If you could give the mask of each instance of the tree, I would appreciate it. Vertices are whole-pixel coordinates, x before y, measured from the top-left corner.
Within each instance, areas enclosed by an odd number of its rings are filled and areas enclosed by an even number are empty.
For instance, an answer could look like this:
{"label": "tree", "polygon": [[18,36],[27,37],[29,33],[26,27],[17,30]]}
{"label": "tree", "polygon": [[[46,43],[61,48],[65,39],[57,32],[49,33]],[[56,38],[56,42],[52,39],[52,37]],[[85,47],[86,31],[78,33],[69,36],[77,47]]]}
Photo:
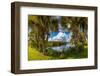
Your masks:
{"label": "tree", "polygon": [[[88,30],[87,24],[88,22],[87,17],[62,17],[62,25],[65,27],[67,27],[67,24],[70,24],[71,25],[70,32],[71,30],[73,34],[72,35],[71,43],[75,45],[75,46],[77,50],[80,46],[84,46],[84,45],[86,41],[87,33],[87,28]],[[81,24],[83,31],[81,32],[79,27]]]}
{"label": "tree", "polygon": [[31,36],[33,39],[33,43],[35,43],[37,49],[41,52],[45,53],[46,48],[45,50],[45,48],[48,46],[46,45],[48,41],[48,34],[50,29],[50,25],[51,21],[50,20],[50,16],[34,16],[30,15],[28,20],[30,20],[28,22],[30,23],[28,23],[30,28],[32,29],[31,34],[32,32]]}

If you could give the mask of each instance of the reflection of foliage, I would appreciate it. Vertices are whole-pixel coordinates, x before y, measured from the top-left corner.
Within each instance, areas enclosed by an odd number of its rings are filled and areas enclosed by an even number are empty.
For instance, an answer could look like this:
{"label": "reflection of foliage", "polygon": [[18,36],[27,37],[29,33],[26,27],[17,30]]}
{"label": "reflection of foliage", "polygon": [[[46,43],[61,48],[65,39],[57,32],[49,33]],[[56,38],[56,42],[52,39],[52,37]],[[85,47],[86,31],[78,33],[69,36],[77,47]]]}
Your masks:
{"label": "reflection of foliage", "polygon": [[49,43],[48,41],[48,45],[47,43],[48,47],[52,47],[57,46],[66,45],[66,42],[59,42],[57,41],[53,42],[55,41],[50,41]]}
{"label": "reflection of foliage", "polygon": [[80,51],[77,51],[76,47],[73,47],[66,50],[64,50],[61,52],[57,52],[57,51],[50,48],[49,47],[46,53],[47,56],[51,56],[55,59],[69,59],[82,58],[86,58],[88,55],[87,48],[88,50],[87,46],[83,46],[83,48],[80,48]]}

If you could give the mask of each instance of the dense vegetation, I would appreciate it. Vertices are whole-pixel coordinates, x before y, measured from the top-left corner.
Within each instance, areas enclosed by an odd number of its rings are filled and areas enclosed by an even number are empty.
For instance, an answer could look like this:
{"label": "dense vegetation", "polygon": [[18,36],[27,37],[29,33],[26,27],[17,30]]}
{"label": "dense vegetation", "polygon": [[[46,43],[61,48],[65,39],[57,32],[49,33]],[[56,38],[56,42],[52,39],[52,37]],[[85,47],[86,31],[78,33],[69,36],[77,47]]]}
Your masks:
{"label": "dense vegetation", "polygon": [[[73,33],[72,36],[70,43],[75,46],[73,47],[72,47],[67,50],[63,50],[62,52],[58,52],[52,49],[51,49],[47,47],[58,46],[66,44],[66,42],[48,42],[49,34],[50,31],[58,31],[58,24],[59,20],[57,19],[52,19],[53,15],[52,17],[50,16],[37,16],[29,15],[28,18],[28,24],[29,30],[31,30],[28,34],[29,39],[28,41],[29,45],[27,46],[29,46],[28,53],[29,51],[28,59],[31,60],[40,60],[57,59],[74,58],[86,58],[88,53],[87,52],[88,48],[87,45],[88,47],[87,41],[88,37],[87,39],[87,29],[88,29],[87,25],[88,21],[86,17],[61,17],[61,23],[63,28],[68,28],[68,31],[71,31]],[[80,31],[79,27],[81,26],[82,30]],[[70,24],[70,29],[69,27]]]}

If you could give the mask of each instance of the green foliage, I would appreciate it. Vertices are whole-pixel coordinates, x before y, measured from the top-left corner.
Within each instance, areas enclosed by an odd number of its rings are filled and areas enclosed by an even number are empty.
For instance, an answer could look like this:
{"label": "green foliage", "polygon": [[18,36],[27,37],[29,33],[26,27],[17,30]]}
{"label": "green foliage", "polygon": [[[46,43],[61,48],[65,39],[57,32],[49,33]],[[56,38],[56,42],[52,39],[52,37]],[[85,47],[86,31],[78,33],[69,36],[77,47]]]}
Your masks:
{"label": "green foliage", "polygon": [[[29,15],[28,18],[29,22],[28,20],[29,24],[28,22],[29,27],[33,30],[29,33],[29,38],[32,38],[31,41],[33,44],[33,46],[34,44],[36,48],[40,51],[44,53],[45,53],[46,44],[48,39],[48,34],[50,26],[50,16],[35,16]],[[46,34],[47,36],[45,39]],[[31,34],[30,35],[30,33],[31,33]]]}
{"label": "green foliage", "polygon": [[52,20],[51,23],[52,24],[51,27],[53,27],[49,30],[54,31],[58,31],[58,20],[56,19]]}
{"label": "green foliage", "polygon": [[87,58],[88,56],[88,47],[86,46],[85,45],[83,49],[80,49],[80,51],[77,51],[77,49],[75,47],[67,49],[68,50],[63,50],[62,52],[58,52],[54,50],[53,50],[50,48],[48,48],[45,55],[42,53],[38,51],[39,50],[33,47],[30,47],[29,45],[28,52],[28,60],[44,60],[57,59],[70,59],[83,58]]}
{"label": "green foliage", "polygon": [[48,56],[52,56],[57,59],[70,59],[83,58],[87,58],[88,56],[88,50],[87,46],[84,46],[78,50],[74,47],[70,48],[66,50],[64,50],[61,52],[57,52],[57,51],[50,48],[48,48],[47,55]]}
{"label": "green foliage", "polygon": [[65,51],[66,57],[66,58],[70,59],[69,58],[73,59],[72,58],[74,59],[79,58],[87,58],[88,55],[87,50],[89,49],[85,48],[79,50],[81,51],[77,51],[77,49],[75,48],[70,48],[69,50]]}
{"label": "green foliage", "polygon": [[[65,59],[72,58],[83,58],[87,57],[87,47],[85,48],[84,46],[88,46],[86,38],[87,29],[87,25],[88,21],[86,17],[61,17],[61,24],[63,28],[68,28],[68,24],[70,24],[71,25],[70,30],[73,34],[72,35],[71,43],[76,47],[70,48],[67,50],[63,50],[62,52],[58,52],[55,50],[53,50],[47,47],[59,46],[64,45],[67,43],[65,42],[48,42],[49,32],[52,31],[58,31],[58,21],[57,19],[53,19],[52,21],[51,16],[37,16],[29,15],[28,18],[28,25],[30,30],[31,28],[31,32],[28,33],[29,41],[28,39],[29,46],[32,48],[29,48],[29,60],[41,60],[56,59],[62,59],[67,58]],[[82,25],[83,30],[81,33],[79,30],[79,26]]]}
{"label": "green foliage", "polygon": [[71,42],[74,46],[75,44],[75,46],[77,50],[78,51],[82,50],[87,43],[86,38],[84,32],[79,32],[76,34],[75,35],[75,31],[74,34],[72,36]]}
{"label": "green foliage", "polygon": [[60,53],[50,48],[48,48],[47,51],[47,55],[49,56],[53,56],[55,58],[59,58]]}

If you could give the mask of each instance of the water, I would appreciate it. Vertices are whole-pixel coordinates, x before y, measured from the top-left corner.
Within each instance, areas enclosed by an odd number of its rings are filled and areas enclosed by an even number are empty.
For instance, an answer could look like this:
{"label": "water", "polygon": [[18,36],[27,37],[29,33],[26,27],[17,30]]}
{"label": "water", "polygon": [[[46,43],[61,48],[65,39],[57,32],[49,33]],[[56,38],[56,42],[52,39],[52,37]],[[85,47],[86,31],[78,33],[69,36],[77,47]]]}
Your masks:
{"label": "water", "polygon": [[61,52],[65,50],[67,51],[68,47],[69,48],[73,46],[69,43],[65,44],[67,45],[63,45],[54,47],[49,47],[49,48],[58,52]]}

